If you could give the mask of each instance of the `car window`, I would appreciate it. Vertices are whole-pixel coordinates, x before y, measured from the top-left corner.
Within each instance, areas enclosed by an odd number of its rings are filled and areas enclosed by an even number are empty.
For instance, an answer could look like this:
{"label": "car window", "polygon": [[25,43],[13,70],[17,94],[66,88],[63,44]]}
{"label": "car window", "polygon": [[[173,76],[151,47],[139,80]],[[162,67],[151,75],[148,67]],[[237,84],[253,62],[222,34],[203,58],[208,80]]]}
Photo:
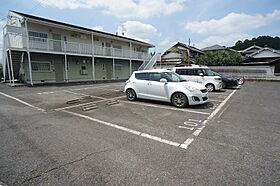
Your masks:
{"label": "car window", "polygon": [[175,72],[180,75],[198,75],[197,69],[176,69],[176,71]]}
{"label": "car window", "polygon": [[177,74],[173,72],[164,72],[160,74],[162,75],[161,76],[166,79],[167,79],[168,82],[178,82],[187,81],[181,77]]}
{"label": "car window", "polygon": [[160,80],[162,77],[160,73],[148,73],[149,79],[151,81],[160,81]]}
{"label": "car window", "polygon": [[135,78],[139,80],[149,80],[148,73],[135,73]]}
{"label": "car window", "polygon": [[215,73],[209,69],[203,69],[203,74],[206,76],[215,76]]}

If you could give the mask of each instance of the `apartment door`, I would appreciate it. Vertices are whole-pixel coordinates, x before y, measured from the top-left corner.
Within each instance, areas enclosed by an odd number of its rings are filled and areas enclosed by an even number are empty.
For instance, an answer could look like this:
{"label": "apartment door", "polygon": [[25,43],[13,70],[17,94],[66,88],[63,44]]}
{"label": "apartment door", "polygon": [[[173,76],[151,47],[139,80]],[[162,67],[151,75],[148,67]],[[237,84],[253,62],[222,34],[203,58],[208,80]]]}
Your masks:
{"label": "apartment door", "polygon": [[63,61],[55,61],[54,65],[55,69],[55,72],[56,82],[63,82],[64,80],[64,73],[63,75],[64,71],[64,65]]}
{"label": "apartment door", "polygon": [[53,50],[56,51],[62,51],[62,47],[61,34],[57,34],[53,33],[52,35],[53,39]]}
{"label": "apartment door", "polygon": [[107,71],[106,64],[104,63],[102,63],[102,79],[107,79],[108,78],[107,75]]}

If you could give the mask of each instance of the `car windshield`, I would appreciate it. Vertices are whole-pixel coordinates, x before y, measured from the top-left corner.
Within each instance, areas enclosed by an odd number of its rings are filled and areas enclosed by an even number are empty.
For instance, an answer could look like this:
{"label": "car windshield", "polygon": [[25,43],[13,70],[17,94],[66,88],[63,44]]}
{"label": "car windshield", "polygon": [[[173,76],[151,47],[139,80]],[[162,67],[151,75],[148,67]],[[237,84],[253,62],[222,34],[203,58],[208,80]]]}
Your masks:
{"label": "car windshield", "polygon": [[203,69],[205,75],[210,76],[215,76],[215,73],[209,69]]}
{"label": "car windshield", "polygon": [[162,76],[167,79],[168,82],[181,82],[186,81],[186,80],[182,78],[182,77],[175,73],[170,71],[171,72],[164,72],[163,71]]}

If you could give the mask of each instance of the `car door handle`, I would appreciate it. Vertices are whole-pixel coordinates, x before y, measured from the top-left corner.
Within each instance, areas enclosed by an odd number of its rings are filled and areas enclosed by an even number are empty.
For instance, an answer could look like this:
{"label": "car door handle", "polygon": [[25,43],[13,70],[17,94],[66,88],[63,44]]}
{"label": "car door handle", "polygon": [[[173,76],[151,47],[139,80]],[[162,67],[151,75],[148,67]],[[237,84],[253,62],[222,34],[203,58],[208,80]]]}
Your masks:
{"label": "car door handle", "polygon": [[150,83],[146,84],[149,85],[153,85]]}

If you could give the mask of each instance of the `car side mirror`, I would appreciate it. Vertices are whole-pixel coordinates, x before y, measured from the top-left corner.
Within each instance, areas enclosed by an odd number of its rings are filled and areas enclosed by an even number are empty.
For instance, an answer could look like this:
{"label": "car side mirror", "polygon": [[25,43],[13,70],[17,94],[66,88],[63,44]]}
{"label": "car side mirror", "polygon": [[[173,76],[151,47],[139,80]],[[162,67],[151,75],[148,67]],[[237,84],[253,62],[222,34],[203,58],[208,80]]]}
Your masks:
{"label": "car side mirror", "polygon": [[204,76],[203,73],[199,73],[200,76]]}
{"label": "car side mirror", "polygon": [[163,78],[162,79],[161,77],[160,82],[165,83],[167,83],[167,79]]}

